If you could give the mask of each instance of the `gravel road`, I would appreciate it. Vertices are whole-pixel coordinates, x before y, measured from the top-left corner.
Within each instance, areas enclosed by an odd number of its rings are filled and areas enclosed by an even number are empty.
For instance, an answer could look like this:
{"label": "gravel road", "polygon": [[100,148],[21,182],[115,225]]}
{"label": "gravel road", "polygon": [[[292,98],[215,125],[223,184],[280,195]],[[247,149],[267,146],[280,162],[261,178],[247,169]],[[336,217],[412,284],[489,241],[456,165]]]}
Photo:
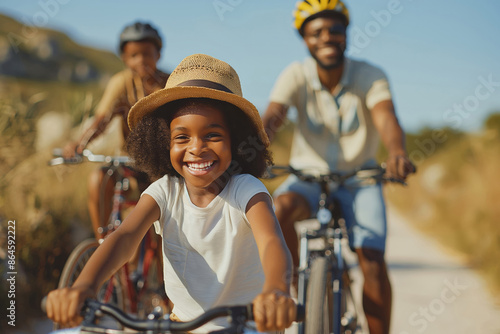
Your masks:
{"label": "gravel road", "polygon": [[496,334],[500,333],[500,306],[499,299],[495,300],[485,286],[483,279],[475,272],[468,268],[458,256],[448,251],[404,222],[404,218],[400,217],[394,211],[389,211],[389,235],[387,249],[387,260],[389,265],[394,297],[393,306],[392,334],[481,333]]}

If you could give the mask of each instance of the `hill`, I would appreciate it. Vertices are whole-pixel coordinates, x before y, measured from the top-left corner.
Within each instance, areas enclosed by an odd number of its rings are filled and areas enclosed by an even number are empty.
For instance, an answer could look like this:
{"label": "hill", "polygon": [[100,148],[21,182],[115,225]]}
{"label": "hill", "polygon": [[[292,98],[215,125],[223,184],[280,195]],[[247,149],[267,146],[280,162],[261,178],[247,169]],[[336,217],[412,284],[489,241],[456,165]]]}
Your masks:
{"label": "hill", "polygon": [[61,82],[86,83],[105,79],[123,67],[118,57],[109,51],[98,50],[80,45],[71,40],[68,36],[61,32],[38,27],[25,25],[10,17],[0,14],[0,75],[41,81],[54,80]]}
{"label": "hill", "polygon": [[[18,272],[16,283],[17,288],[16,301],[18,308],[28,316],[33,312],[38,312],[39,299],[56,285],[62,267],[70,252],[78,241],[90,235],[88,215],[86,207],[86,176],[95,166],[78,166],[68,169],[51,169],[46,165],[51,156],[51,148],[63,144],[71,135],[70,130],[81,125],[83,121],[91,117],[105,85],[110,76],[123,68],[121,60],[113,53],[80,45],[61,32],[24,25],[10,17],[0,14],[0,276],[5,278],[7,259],[7,227],[9,221],[16,221],[16,268]],[[7,293],[1,284],[0,308],[7,307]],[[3,324],[4,318],[0,323],[0,333]]]}

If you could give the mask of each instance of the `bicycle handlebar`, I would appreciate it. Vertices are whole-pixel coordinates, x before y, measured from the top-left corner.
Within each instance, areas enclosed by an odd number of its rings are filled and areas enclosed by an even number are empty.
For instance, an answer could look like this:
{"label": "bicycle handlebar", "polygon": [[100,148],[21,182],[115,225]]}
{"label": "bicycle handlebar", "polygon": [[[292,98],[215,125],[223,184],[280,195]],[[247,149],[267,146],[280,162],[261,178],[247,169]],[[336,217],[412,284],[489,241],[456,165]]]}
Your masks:
{"label": "bicycle handlebar", "polygon": [[48,162],[49,166],[54,166],[64,164],[77,164],[81,163],[85,161],[94,162],[106,163],[111,164],[116,166],[121,165],[127,165],[132,163],[132,159],[127,156],[115,156],[97,155],[93,154],[89,149],[85,149],[81,155],[75,155],[74,157],[66,158],[62,156],[62,150],[60,149],[53,150],[53,155],[57,157],[52,159]]}
{"label": "bicycle handlebar", "polygon": [[[287,174],[292,174],[296,176],[302,181],[314,183],[326,183],[333,182],[341,185],[347,180],[353,177],[357,177],[361,179],[373,179],[381,181],[385,181],[399,183],[406,185],[406,181],[396,178],[384,176],[386,170],[384,166],[366,167],[362,167],[354,169],[348,172],[334,171],[330,171],[326,173],[315,174],[307,173],[303,170],[296,169],[289,165],[279,165],[275,166],[272,166],[268,168],[266,176],[263,178],[271,179]],[[278,170],[278,173],[273,172]]]}
{"label": "bicycle handlebar", "polygon": [[[104,314],[110,316],[126,327],[135,330],[140,331],[157,333],[170,332],[185,332],[193,330],[202,326],[210,321],[220,317],[229,316],[231,317],[233,325],[240,325],[248,321],[254,320],[253,313],[253,305],[222,306],[211,309],[194,319],[186,322],[175,322],[169,319],[168,314],[156,319],[139,319],[131,317],[121,310],[114,306],[90,299],[87,299],[82,313],[84,320],[82,324],[82,329],[95,327],[96,316]],[[304,321],[305,315],[305,307],[301,305],[297,305],[297,312],[296,321],[300,322]],[[45,313],[46,296],[42,301],[42,309]]]}

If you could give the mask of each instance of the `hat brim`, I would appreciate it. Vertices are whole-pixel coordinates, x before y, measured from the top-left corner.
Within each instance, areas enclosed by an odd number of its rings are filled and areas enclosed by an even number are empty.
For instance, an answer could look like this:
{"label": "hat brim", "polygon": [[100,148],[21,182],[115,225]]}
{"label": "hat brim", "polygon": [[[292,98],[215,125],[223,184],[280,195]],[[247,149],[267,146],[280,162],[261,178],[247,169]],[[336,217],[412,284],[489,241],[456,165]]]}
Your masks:
{"label": "hat brim", "polygon": [[214,89],[202,87],[190,86],[175,86],[177,87],[165,88],[157,91],[139,100],[130,110],[128,116],[128,126],[132,131],[142,118],[167,103],[178,100],[192,98],[208,98],[223,101],[232,104],[242,110],[252,122],[257,130],[261,140],[266,147],[270,145],[269,140],[264,128],[259,112],[253,104],[244,98],[234,94]]}

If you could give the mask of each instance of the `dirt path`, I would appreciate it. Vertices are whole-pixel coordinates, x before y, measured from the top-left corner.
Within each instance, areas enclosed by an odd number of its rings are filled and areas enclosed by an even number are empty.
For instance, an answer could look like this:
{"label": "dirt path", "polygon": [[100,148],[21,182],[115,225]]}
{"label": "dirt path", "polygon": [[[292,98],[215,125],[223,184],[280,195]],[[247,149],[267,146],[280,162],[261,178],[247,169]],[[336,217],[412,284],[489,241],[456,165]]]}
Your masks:
{"label": "dirt path", "polygon": [[392,329],[391,333],[398,334],[406,334],[423,333],[427,334],[442,333],[487,333],[496,334],[500,333],[500,305],[498,300],[495,301],[485,287],[484,281],[458,258],[445,250],[435,242],[426,237],[404,222],[403,218],[398,216],[395,212],[389,211],[389,236],[387,250],[387,260],[389,265],[394,295]]}

